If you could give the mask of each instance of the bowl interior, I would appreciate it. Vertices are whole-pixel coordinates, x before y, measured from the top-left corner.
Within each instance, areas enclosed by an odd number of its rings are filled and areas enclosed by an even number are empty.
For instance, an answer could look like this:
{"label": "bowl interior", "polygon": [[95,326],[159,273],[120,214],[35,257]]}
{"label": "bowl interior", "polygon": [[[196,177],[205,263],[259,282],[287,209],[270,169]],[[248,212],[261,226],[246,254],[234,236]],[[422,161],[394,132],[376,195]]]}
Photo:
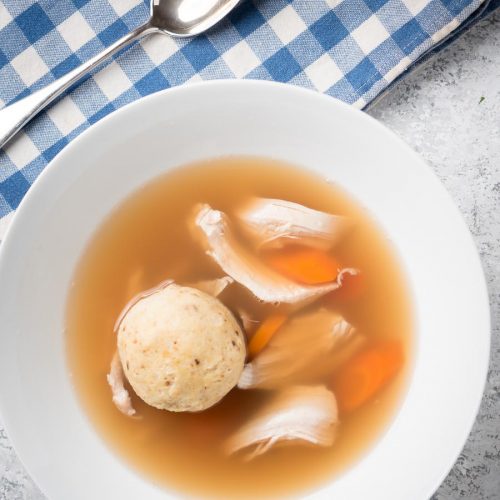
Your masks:
{"label": "bowl interior", "polygon": [[469,233],[446,192],[428,168],[407,146],[371,118],[330,98],[296,88],[261,82],[215,82],[162,92],[127,107],[105,119],[68,146],[38,180],[19,209],[0,253],[0,315],[3,327],[0,339],[0,407],[9,435],[30,473],[50,498],[89,499],[98,491],[101,497],[127,499],[172,497],[129,470],[103,443],[91,427],[78,404],[69,378],[64,349],[64,317],[67,292],[77,260],[94,230],[117,203],[147,181],[170,168],[197,160],[231,154],[266,156],[306,167],[340,184],[375,216],[399,253],[410,282],[417,321],[416,361],[411,383],[401,409],[389,431],[360,462],[329,487],[312,494],[310,498],[349,498],[419,499],[429,497],[453,463],[472,425],[481,397],[489,356],[489,313],[487,296],[480,263]]}

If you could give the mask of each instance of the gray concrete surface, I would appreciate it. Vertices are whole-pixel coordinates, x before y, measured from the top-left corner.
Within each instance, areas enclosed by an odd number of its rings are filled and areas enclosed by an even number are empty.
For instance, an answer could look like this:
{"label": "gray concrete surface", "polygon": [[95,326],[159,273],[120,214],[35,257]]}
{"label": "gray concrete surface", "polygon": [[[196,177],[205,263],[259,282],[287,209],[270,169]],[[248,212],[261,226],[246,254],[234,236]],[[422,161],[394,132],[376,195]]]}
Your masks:
{"label": "gray concrete surface", "polygon": [[[492,313],[493,330],[491,363],[485,393],[479,415],[465,447],[456,464],[432,500],[453,500],[457,499],[488,500],[500,500],[500,55],[500,12],[475,27],[452,46],[410,76],[372,109],[371,114],[398,134],[426,159],[451,193],[467,221],[481,254],[488,282]],[[0,500],[43,500],[43,496],[27,475],[12,449],[0,423]]]}

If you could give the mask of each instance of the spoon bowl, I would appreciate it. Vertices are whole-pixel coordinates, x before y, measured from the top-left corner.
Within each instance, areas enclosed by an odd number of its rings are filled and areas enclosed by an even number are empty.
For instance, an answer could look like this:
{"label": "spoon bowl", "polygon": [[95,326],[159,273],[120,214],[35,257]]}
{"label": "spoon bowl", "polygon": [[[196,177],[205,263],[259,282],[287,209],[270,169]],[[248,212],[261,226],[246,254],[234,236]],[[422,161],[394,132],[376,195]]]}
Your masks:
{"label": "spoon bowl", "polygon": [[225,17],[242,1],[240,0],[152,0],[151,5],[151,25],[172,36],[179,37],[188,37],[197,35],[208,30]]}

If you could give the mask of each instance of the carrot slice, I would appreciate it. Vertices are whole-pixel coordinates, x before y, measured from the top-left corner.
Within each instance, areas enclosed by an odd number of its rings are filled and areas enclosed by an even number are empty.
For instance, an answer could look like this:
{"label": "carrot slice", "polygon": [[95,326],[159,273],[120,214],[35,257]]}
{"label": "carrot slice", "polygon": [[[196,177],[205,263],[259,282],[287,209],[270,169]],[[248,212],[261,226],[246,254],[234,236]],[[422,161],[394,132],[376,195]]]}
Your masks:
{"label": "carrot slice", "polygon": [[404,360],[403,347],[399,341],[387,342],[365,349],[346,362],[335,374],[333,380],[333,388],[341,411],[346,412],[354,411],[366,403],[389,383],[402,367]]}
{"label": "carrot slice", "polygon": [[346,274],[342,281],[342,286],[325,296],[325,299],[333,304],[344,302],[350,302],[359,298],[364,294],[367,288],[366,278],[363,274],[359,273],[355,275]]}
{"label": "carrot slice", "polygon": [[276,333],[286,320],[286,316],[282,314],[273,314],[263,321],[251,339],[248,346],[248,353],[250,358],[254,357],[265,348],[275,333]]}
{"label": "carrot slice", "polygon": [[337,278],[339,266],[337,262],[331,255],[320,250],[296,246],[291,246],[284,249],[269,251],[263,256],[266,263],[280,273],[291,279],[304,284],[314,285],[332,281]]}

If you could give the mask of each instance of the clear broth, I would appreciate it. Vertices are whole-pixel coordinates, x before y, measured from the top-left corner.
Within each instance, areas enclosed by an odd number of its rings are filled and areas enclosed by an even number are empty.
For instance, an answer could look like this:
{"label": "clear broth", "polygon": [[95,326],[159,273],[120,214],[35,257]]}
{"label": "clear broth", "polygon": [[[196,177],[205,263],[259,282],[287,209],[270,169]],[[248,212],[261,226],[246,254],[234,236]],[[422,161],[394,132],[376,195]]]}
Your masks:
{"label": "clear broth", "polygon": [[[309,172],[284,164],[264,159],[236,157],[212,160],[170,171],[139,190],[118,206],[97,231],[85,251],[77,268],[68,301],[67,318],[67,347],[69,366],[80,402],[102,438],[131,466],[159,484],[183,494],[206,498],[264,498],[302,495],[330,481],[361,457],[382,434],[397,411],[409,372],[412,332],[412,317],[408,290],[395,254],[385,236],[362,208],[338,188]],[[226,457],[220,450],[221,441],[240,426],[255,407],[266,398],[266,392],[234,390],[212,409],[198,414],[175,414],[151,408],[132,394],[134,406],[142,418],[134,419],[123,416],[113,405],[106,377],[116,342],[113,326],[118,315],[129,299],[138,292],[168,278],[184,283],[221,276],[221,272],[192,239],[186,225],[188,214],[196,203],[206,202],[230,215],[250,195],[286,199],[320,210],[348,216],[354,221],[354,228],[334,252],[342,265],[362,269],[367,288],[362,297],[351,303],[344,302],[338,306],[344,317],[370,339],[399,339],[404,343],[407,361],[404,369],[382,394],[359,410],[342,418],[336,443],[329,449],[295,446],[275,449],[247,464],[238,457]],[[231,308],[240,304],[257,319],[263,319],[272,307],[259,304],[245,291],[235,287],[223,293],[222,300]]]}

